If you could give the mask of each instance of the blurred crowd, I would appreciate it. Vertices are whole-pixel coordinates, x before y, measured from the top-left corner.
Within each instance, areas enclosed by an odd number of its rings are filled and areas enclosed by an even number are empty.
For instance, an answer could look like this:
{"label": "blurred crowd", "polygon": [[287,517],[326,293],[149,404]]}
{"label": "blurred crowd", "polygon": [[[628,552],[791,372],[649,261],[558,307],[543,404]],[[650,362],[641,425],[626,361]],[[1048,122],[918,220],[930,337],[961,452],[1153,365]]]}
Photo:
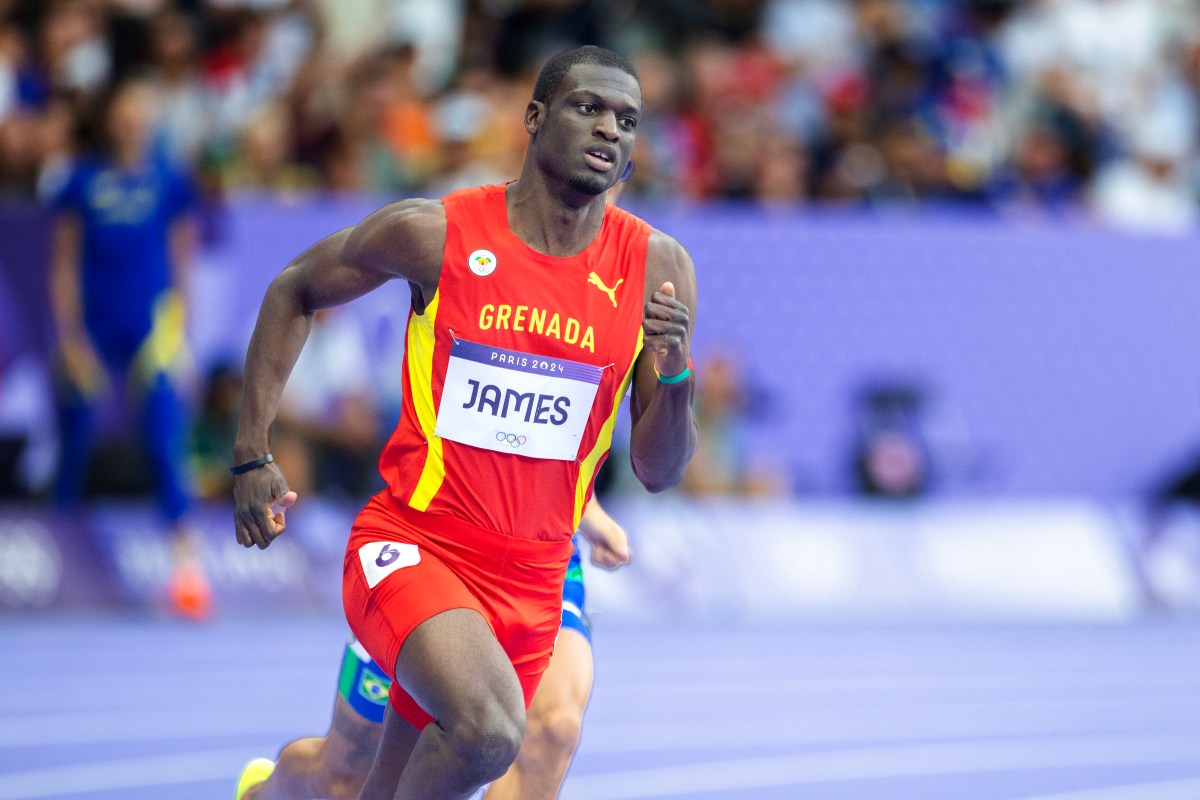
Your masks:
{"label": "blurred crowd", "polygon": [[[173,294],[187,299],[191,211],[236,193],[341,192],[430,195],[517,175],[528,138],[519,120],[545,57],[578,41],[604,44],[629,54],[640,72],[646,103],[627,192],[637,200],[731,200],[769,204],[971,203],[1011,213],[1100,216],[1115,223],[1167,231],[1192,227],[1200,204],[1200,4],[1192,0],[0,0],[0,192],[53,204],[60,212],[51,261],[58,339],[59,427],[80,471],[90,446],[91,416],[71,424],[61,408],[89,409],[105,396],[137,391],[164,400],[150,422],[183,435],[165,346],[180,323],[163,310]],[[368,382],[369,341],[398,338],[354,330],[351,321],[330,313],[319,321],[280,415],[278,454],[298,487],[358,496],[375,482],[371,461],[400,400]],[[716,354],[702,373],[697,409],[707,441],[684,488],[698,494],[771,494],[783,488],[752,457],[745,424],[754,407],[730,354]],[[887,392],[862,400],[863,438],[854,458],[862,492],[906,497],[922,492],[927,464],[911,423],[916,400]],[[215,367],[204,390],[190,448],[201,495],[224,498],[240,377],[231,366]],[[143,165],[148,148],[157,166],[109,182],[104,165]],[[101,279],[80,264],[98,259],[117,271]],[[17,452],[0,441],[0,465]],[[82,492],[81,471],[63,496]],[[164,502],[175,519],[185,504]],[[99,242],[118,255],[99,259]]]}
{"label": "blurred crowd", "polygon": [[601,43],[631,55],[642,77],[646,105],[629,193],[655,199],[731,199],[770,203],[895,203],[965,201],[1016,213],[1089,214],[1132,227],[1180,230],[1193,225],[1200,193],[1196,125],[1200,86],[1200,5],[1191,0],[0,0],[0,188],[11,194],[49,198],[58,191],[106,93],[126,78],[146,81],[156,93],[157,145],[163,155],[193,171],[209,199],[240,191],[303,192],[320,190],[433,195],[460,185],[515,176],[526,140],[519,120],[537,70],[547,55],[575,42]]}

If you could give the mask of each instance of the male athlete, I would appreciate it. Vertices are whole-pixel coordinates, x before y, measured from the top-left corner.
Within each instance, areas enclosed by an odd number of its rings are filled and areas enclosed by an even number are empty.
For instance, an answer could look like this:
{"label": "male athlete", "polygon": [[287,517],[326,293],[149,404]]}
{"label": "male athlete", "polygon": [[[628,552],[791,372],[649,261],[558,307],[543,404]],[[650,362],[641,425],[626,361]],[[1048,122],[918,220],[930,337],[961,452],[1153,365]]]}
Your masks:
{"label": "male athlete", "polygon": [[[353,800],[358,797],[379,744],[391,681],[356,642],[346,645],[330,729],[326,735],[295,740],[281,749],[277,762],[261,758],[250,761],[239,778],[235,800]],[[528,724],[517,759],[503,777],[489,785],[483,800],[553,800],[557,797],[578,743],[583,715],[590,696],[593,673],[590,623],[584,611],[585,589],[577,546],[571,557],[563,591],[561,625],[551,661],[537,689],[528,713]],[[593,496],[585,508],[578,533],[590,543],[592,564],[612,570],[629,562],[628,539],[623,529],[607,514]]]}
{"label": "male athlete", "polygon": [[358,516],[347,544],[343,595],[349,625],[366,652],[394,678],[382,740],[362,800],[461,799],[503,774],[517,755],[531,698],[553,649],[571,540],[609,447],[619,401],[632,381],[630,458],[636,475],[651,492],[677,485],[696,445],[689,349],[696,280],[691,259],[679,244],[626,212],[605,205],[605,195],[628,162],[641,109],[641,88],[631,64],[613,52],[588,46],[560,54],[544,66],[523,119],[531,143],[518,181],[455,192],[439,200],[409,200],[392,204],[308,249],[271,283],[249,348],[240,428],[235,446],[235,516],[239,542],[264,548],[285,529],[283,510],[296,500],[268,453],[268,432],[281,392],[317,309],[349,301],[395,278],[407,280],[412,292],[403,376],[404,412],[379,461],[387,486]]}

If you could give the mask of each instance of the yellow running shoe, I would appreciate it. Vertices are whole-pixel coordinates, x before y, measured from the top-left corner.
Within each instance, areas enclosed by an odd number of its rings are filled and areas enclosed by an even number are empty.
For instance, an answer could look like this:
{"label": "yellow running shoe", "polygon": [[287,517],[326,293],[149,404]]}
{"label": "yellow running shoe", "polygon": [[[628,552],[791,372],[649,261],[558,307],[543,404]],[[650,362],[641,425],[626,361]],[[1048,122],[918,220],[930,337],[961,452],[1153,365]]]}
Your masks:
{"label": "yellow running shoe", "polygon": [[247,790],[267,780],[273,772],[276,763],[266,758],[256,758],[249,762],[244,768],[240,775],[234,800],[242,800],[243,796]]}

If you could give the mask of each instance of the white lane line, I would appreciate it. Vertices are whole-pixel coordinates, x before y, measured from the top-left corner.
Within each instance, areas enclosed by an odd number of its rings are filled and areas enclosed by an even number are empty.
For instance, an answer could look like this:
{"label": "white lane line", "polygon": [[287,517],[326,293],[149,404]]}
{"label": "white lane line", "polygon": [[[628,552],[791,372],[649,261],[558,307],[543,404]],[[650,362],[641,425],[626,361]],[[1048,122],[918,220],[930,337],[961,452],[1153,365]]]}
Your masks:
{"label": "white lane line", "polygon": [[1095,789],[1024,797],[1018,800],[1197,800],[1200,796],[1200,778],[1133,784]]}
{"label": "white lane line", "polygon": [[66,797],[78,798],[97,792],[158,786],[169,786],[223,779],[229,780],[231,794],[238,771],[247,760],[255,755],[251,747],[173,755],[114,760],[34,770],[0,775],[0,800],[33,800],[37,798]]}
{"label": "white lane line", "polygon": [[[612,696],[629,697],[656,695],[693,697],[719,691],[727,693],[781,693],[819,696],[834,693],[900,692],[931,691],[942,693],[956,691],[994,691],[1024,694],[1040,691],[1106,692],[1124,689],[1188,690],[1197,685],[1195,671],[1173,670],[1153,673],[1127,672],[1094,672],[1059,675],[1043,671],[1015,674],[891,674],[868,676],[804,676],[787,675],[770,678],[737,676],[680,680],[677,675],[660,676],[656,679],[643,675],[640,681],[623,683],[611,678],[611,685],[605,683],[605,691]],[[608,675],[597,668],[597,674],[607,679]]]}
{"label": "white lane line", "polygon": [[1176,736],[1089,736],[1045,737],[813,751],[782,756],[739,759],[590,774],[567,779],[563,800],[645,800],[649,798],[676,797],[723,790],[743,790],[875,779],[964,774],[982,772],[1199,761],[1200,742]]}
{"label": "white lane line", "polygon": [[[644,670],[632,677],[596,670],[606,679],[601,688],[612,697],[640,697],[648,694],[687,697],[718,691],[725,693],[779,693],[804,696],[890,692],[981,690],[1020,693],[1061,690],[1110,692],[1115,689],[1175,691],[1197,687],[1196,672],[1188,669],[1055,671],[1043,670],[956,672],[921,671],[868,674],[799,674],[793,670],[782,669],[768,673],[747,668],[744,672],[719,675],[705,665],[703,678],[680,679],[677,668],[659,674]],[[137,663],[106,670],[92,669],[59,689],[81,696],[110,688],[114,682],[136,674],[141,685],[253,685],[259,681],[282,685],[313,680],[335,681],[334,660],[316,662],[292,663],[277,667],[238,667],[227,662],[197,669],[195,663],[184,669],[152,669]],[[5,668],[10,684],[3,700],[14,700],[16,695],[44,690],[47,681],[44,664],[27,672]]]}
{"label": "white lane line", "polygon": [[227,670],[156,675],[134,669],[118,673],[71,681],[67,685],[48,688],[46,679],[22,684],[6,682],[0,695],[0,715],[42,710],[49,704],[74,708],[118,708],[141,703],[154,704],[161,702],[159,693],[177,692],[179,686],[187,686],[194,695],[208,699],[225,696],[232,697],[255,690],[258,686],[284,686],[297,691],[317,684],[327,687],[331,698],[336,688],[336,675],[327,666],[322,670],[297,669]]}
{"label": "white lane line", "polygon": [[[133,664],[110,670],[89,669],[87,673],[71,680],[71,684],[81,687],[80,692],[111,684],[114,679],[136,676],[140,683],[172,686],[187,685],[196,682],[221,684],[234,679],[249,686],[258,681],[279,683],[286,681],[312,679],[319,675],[331,680],[330,676],[336,677],[336,663],[332,660],[307,664],[289,664],[276,667],[269,666],[241,668],[230,662],[199,669],[193,664],[186,669],[152,669],[143,664]],[[31,690],[44,689],[48,681],[58,676],[49,673],[44,663],[35,671],[21,675],[12,675],[11,684],[14,688]]]}

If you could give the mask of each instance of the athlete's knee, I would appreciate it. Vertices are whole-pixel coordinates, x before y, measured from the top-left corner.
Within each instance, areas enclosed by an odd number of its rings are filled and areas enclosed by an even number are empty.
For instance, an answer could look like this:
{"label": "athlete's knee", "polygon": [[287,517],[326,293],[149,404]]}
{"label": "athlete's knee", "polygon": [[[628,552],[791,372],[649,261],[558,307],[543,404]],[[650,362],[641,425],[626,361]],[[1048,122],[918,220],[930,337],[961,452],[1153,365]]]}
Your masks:
{"label": "athlete's knee", "polygon": [[582,724],[582,712],[574,707],[560,705],[540,713],[530,715],[525,740],[528,747],[535,749],[542,758],[569,759],[573,754],[580,739]]}
{"label": "athlete's knee", "polygon": [[309,775],[319,770],[322,751],[325,739],[321,737],[306,737],[289,743],[280,751],[277,761],[277,768],[285,774],[300,775]]}
{"label": "athlete's knee", "polygon": [[293,741],[284,746],[276,760],[276,767],[269,781],[247,793],[248,800],[271,797],[290,797],[308,795],[317,790],[321,771],[322,752],[325,740],[320,737],[308,737]]}
{"label": "athlete's knee", "polygon": [[329,775],[321,787],[318,787],[318,796],[327,800],[358,800],[367,777],[367,773],[362,773]]}
{"label": "athlete's knee", "polygon": [[444,724],[448,744],[474,783],[482,784],[493,780],[504,774],[515,759],[520,749],[526,725],[524,710],[520,706],[514,707],[498,702],[493,702]]}
{"label": "athlete's knee", "polygon": [[324,737],[313,737],[298,740],[288,745],[279,755],[277,771],[292,777],[289,796],[314,796],[331,800],[357,800],[370,763],[362,764],[360,770],[353,765],[342,763],[335,749],[331,754],[329,738]]}
{"label": "athlete's knee", "polygon": [[280,788],[286,797],[319,797],[328,800],[357,800],[370,764],[362,764],[359,770],[352,765],[340,763],[334,756],[331,760],[327,737],[309,737],[289,743],[279,754],[275,775]]}

